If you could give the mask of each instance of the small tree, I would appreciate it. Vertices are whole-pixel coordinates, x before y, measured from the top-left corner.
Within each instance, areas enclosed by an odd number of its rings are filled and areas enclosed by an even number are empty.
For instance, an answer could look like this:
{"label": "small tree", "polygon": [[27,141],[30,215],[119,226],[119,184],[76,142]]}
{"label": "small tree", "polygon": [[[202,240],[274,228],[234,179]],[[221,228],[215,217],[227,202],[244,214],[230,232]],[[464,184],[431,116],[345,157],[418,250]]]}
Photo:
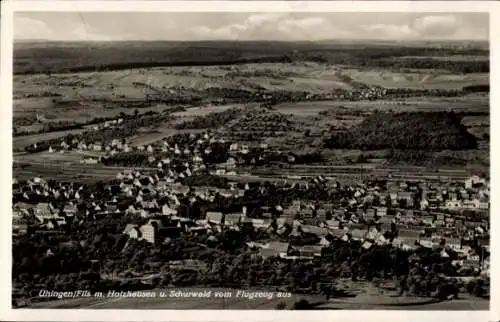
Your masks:
{"label": "small tree", "polygon": [[283,301],[279,302],[276,306],[277,311],[278,310],[282,310],[286,309],[286,303]]}
{"label": "small tree", "polygon": [[476,283],[477,284],[475,280],[471,280],[467,283],[466,287],[467,291],[469,294],[473,294],[476,287]]}
{"label": "small tree", "polygon": [[302,299],[294,303],[294,310],[308,310],[312,309],[312,307],[309,302],[305,299]]}

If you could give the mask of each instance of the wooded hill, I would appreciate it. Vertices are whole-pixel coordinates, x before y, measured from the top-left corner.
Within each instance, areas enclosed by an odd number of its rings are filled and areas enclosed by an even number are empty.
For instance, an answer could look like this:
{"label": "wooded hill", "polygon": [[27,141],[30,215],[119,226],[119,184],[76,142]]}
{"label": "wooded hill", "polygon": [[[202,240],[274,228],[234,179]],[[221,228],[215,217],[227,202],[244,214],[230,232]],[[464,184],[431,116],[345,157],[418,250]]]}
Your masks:
{"label": "wooded hill", "polygon": [[454,112],[419,112],[405,113],[377,112],[365,118],[359,125],[346,131],[336,133],[325,140],[325,147],[329,148],[346,149],[377,150],[382,149],[425,150],[429,151],[475,149],[478,145],[476,137],[468,132],[465,126],[461,124],[461,120]]}

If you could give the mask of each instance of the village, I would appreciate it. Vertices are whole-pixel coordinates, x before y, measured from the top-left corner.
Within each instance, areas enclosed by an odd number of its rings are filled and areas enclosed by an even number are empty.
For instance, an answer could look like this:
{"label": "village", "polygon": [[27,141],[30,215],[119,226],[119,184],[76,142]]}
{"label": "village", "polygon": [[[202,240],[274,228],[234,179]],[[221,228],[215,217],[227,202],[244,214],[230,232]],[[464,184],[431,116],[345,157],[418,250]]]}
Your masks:
{"label": "village", "polygon": [[[122,233],[133,239],[144,240],[152,244],[162,243],[167,238],[173,238],[185,233],[206,234],[228,230],[250,229],[273,233],[262,240],[252,240],[247,243],[248,247],[257,251],[263,256],[276,256],[286,260],[311,260],[322,255],[322,249],[331,243],[332,237],[346,242],[359,241],[366,250],[375,245],[387,245],[409,251],[422,247],[441,249],[441,257],[454,257],[452,263],[465,271],[488,273],[489,233],[489,182],[484,178],[473,176],[462,182],[428,183],[424,182],[388,181],[361,182],[354,185],[342,185],[331,178],[319,176],[304,184],[283,181],[271,183],[239,182],[227,182],[226,187],[203,186],[197,183],[188,186],[182,183],[188,178],[197,179],[236,173],[239,157],[252,152],[247,145],[225,142],[208,133],[187,136],[187,145],[166,140],[154,145],[138,146],[136,150],[148,154],[147,163],[156,170],[131,170],[118,173],[115,181],[96,190],[70,182],[56,182],[39,177],[23,182],[13,182],[14,233],[19,237],[31,230],[57,232],[69,225],[68,221],[84,225],[91,218],[100,218],[104,216],[138,216],[145,219],[142,225],[128,224]],[[115,139],[110,144],[70,142],[80,150],[103,151],[102,156],[86,159],[82,162],[92,163],[120,152],[130,152],[131,148],[124,142]],[[209,144],[228,143],[227,160],[211,165],[206,158],[213,152]],[[290,191],[299,191],[299,197],[291,200],[274,196],[257,205],[252,199],[268,195],[268,191],[277,191],[285,195]],[[300,194],[306,195],[310,189],[326,194],[326,200],[300,198]],[[155,157],[155,151],[170,152],[173,157],[160,159]],[[256,148],[263,153],[268,147],[262,144]],[[61,144],[60,151],[70,146]],[[198,204],[203,204],[204,212],[200,210]],[[227,212],[229,208],[240,210]],[[196,208],[195,212],[185,209]],[[225,206],[217,208],[222,202]]]}
{"label": "village", "polygon": [[[440,307],[444,309],[466,305],[476,309],[489,305],[490,281],[490,167],[489,46],[470,47],[414,44],[347,44],[304,42],[257,42],[159,43],[96,43],[82,51],[52,43],[44,49],[34,47],[18,48],[14,96],[12,206],[12,303],[14,307],[109,308],[265,309],[364,308]],[[202,299],[124,299],[123,293],[147,290],[169,293],[177,292],[290,294],[290,299],[221,300],[203,303]],[[80,291],[115,295],[110,299],[61,299],[49,294]],[[81,58],[60,59],[62,53]]]}
{"label": "village", "polygon": [[[286,135],[294,126],[282,115],[257,108],[245,110],[232,109],[219,113],[213,113],[182,125],[196,127],[146,144],[134,144],[134,136],[120,139],[106,136],[113,130],[128,129],[121,117],[104,122],[84,135],[64,137],[44,146],[48,155],[78,155],[82,169],[118,167],[114,179],[91,183],[79,182],[78,178],[63,181],[37,176],[27,180],[13,179],[13,230],[15,242],[41,243],[33,256],[51,261],[71,250],[90,256],[94,251],[102,255],[92,263],[99,263],[98,279],[124,283],[140,280],[139,288],[203,283],[216,263],[207,260],[204,252],[224,252],[260,256],[263,266],[269,260],[285,264],[291,269],[296,265],[336,267],[338,277],[371,280],[374,274],[367,263],[359,263],[364,253],[379,257],[381,252],[402,252],[411,266],[433,257],[443,267],[435,272],[444,283],[449,279],[464,281],[489,279],[489,210],[490,182],[484,174],[468,176],[458,172],[445,172],[433,177],[424,173],[417,177],[386,168],[388,175],[374,173],[365,176],[346,166],[326,175],[316,169],[306,176],[297,170],[322,161],[318,152],[294,152],[279,144],[270,144],[261,138]],[[155,258],[172,247],[177,250],[186,238],[188,245],[180,254],[156,258],[169,268],[145,268],[137,261],[133,273],[121,266],[131,254],[143,252],[130,250],[138,247],[154,253]],[[113,231],[120,248],[107,255],[95,241],[106,237],[106,230]],[[310,286],[294,286],[286,291],[317,292],[323,276],[309,279]],[[196,126],[210,124],[219,120],[230,120],[236,116],[240,118],[228,126],[197,130]],[[197,277],[179,278],[172,283],[169,271],[195,270]],[[400,290],[412,295],[427,296],[431,293],[401,283]],[[342,252],[346,247],[357,254],[332,263],[332,252]],[[19,297],[26,298],[42,285],[32,280],[33,288],[19,290]],[[384,279],[393,264],[389,261],[379,274]],[[481,286],[473,288],[475,294],[483,294]],[[248,141],[248,131],[253,131],[255,138]],[[30,261],[29,256],[24,255],[19,262]],[[252,285],[258,281],[253,278],[245,285]],[[95,234],[80,238],[85,231]],[[272,175],[273,169],[286,170]],[[152,283],[151,278],[166,280]],[[161,117],[170,118],[168,111]]]}

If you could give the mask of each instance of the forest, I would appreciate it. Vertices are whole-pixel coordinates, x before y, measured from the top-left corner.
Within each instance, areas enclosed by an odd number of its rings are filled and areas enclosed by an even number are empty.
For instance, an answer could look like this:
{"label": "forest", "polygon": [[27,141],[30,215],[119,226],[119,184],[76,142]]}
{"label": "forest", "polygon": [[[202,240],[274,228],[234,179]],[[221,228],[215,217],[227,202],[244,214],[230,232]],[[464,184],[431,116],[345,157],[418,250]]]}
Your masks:
{"label": "forest", "polygon": [[424,150],[431,151],[476,149],[478,145],[476,137],[468,132],[465,126],[461,124],[460,118],[454,112],[414,112],[408,113],[376,112],[366,118],[354,128],[332,134],[324,143],[326,148],[341,149],[380,150],[381,149],[410,150]]}
{"label": "forest", "polygon": [[[363,44],[347,43],[311,42],[265,42],[248,42],[215,41],[211,42],[137,42],[91,43],[59,43],[55,42],[37,43],[15,43],[14,48],[14,74],[79,72],[167,66],[222,65],[252,63],[277,63],[311,61],[321,63],[351,65],[370,67],[389,67],[421,69],[426,68],[445,69],[459,73],[489,72],[489,64],[487,60],[478,62],[466,60],[452,61],[429,59],[411,59],[405,56],[445,57],[452,55],[475,55],[489,57],[489,50],[485,48],[454,48],[445,46],[438,48],[431,45],[411,45],[367,43]],[[81,46],[85,46],[85,50],[81,51]]]}

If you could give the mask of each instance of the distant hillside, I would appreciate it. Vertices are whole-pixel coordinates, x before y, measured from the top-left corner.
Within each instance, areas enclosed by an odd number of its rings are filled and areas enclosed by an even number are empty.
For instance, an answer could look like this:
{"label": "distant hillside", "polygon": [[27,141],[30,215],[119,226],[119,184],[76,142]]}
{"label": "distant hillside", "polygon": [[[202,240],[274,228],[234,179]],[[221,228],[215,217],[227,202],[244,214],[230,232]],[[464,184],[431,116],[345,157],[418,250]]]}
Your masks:
{"label": "distant hillside", "polygon": [[367,117],[361,123],[350,130],[336,133],[329,138],[325,140],[325,148],[339,148],[369,150],[388,149],[437,151],[442,150],[460,150],[477,148],[478,144],[474,135],[470,134],[462,124],[460,119],[454,112],[438,112],[392,113],[377,112]]}
{"label": "distant hillside", "polygon": [[[431,59],[434,57],[444,57],[456,55],[489,57],[489,51],[476,48],[467,48],[463,49],[434,47],[422,45],[412,46],[397,44],[392,45],[371,43],[362,44],[295,42],[33,42],[16,42],[14,46],[14,74],[49,73],[56,73],[111,70],[137,68],[172,66],[201,65],[221,65],[245,63],[285,62],[290,61],[313,61],[321,63],[390,68],[396,63],[398,68],[411,68],[416,69],[427,68],[446,69],[459,73],[489,72],[489,61],[472,61],[464,60],[452,61]],[[416,60],[397,58],[408,56],[430,57]]]}

